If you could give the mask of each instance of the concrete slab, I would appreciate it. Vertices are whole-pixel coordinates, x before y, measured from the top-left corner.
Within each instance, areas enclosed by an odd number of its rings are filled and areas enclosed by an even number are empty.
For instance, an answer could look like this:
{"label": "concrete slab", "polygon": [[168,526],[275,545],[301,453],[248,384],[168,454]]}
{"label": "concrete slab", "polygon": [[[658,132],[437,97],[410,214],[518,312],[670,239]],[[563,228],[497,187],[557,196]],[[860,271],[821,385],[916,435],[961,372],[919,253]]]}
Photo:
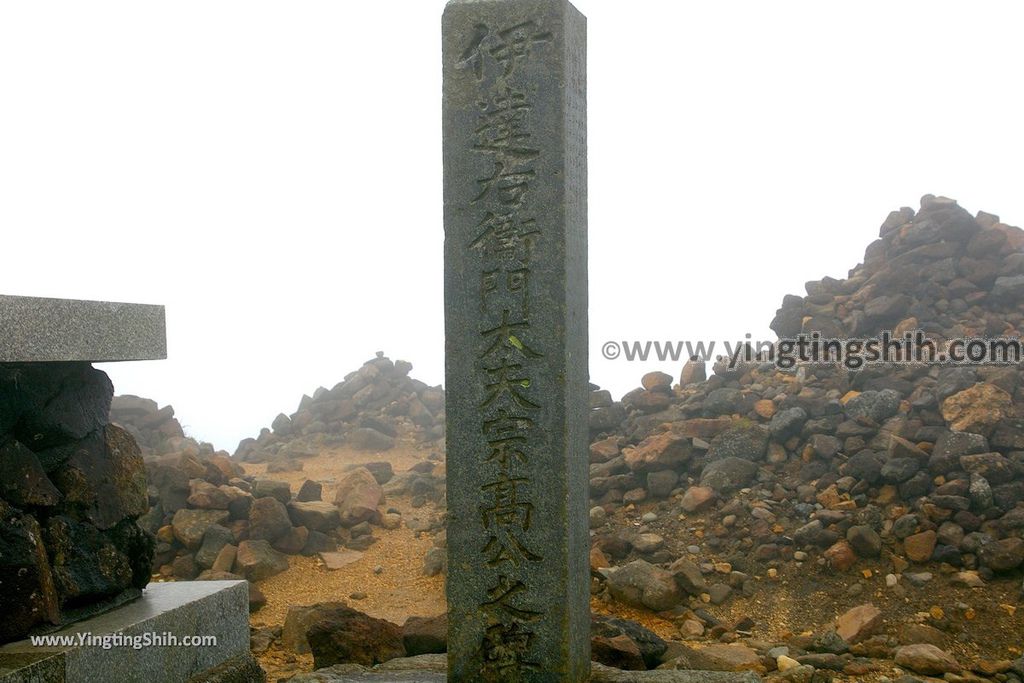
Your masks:
{"label": "concrete slab", "polygon": [[167,354],[165,310],[164,306],[0,295],[0,362],[47,362],[66,361],[109,362],[165,359]]}
{"label": "concrete slab", "polygon": [[[248,587],[245,581],[151,583],[140,599],[117,609],[38,638],[52,639],[34,645],[31,639],[0,646],[0,683],[90,683],[96,681],[155,683],[183,683],[232,659],[249,657]],[[196,636],[209,637],[205,643],[197,645],[185,644],[184,639]]]}

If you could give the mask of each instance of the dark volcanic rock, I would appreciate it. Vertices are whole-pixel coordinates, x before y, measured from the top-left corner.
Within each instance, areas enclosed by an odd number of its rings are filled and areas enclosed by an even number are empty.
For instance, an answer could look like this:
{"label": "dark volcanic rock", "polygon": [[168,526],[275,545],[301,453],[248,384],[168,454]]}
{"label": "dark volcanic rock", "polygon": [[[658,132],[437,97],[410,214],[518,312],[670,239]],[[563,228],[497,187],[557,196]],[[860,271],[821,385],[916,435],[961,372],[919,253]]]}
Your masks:
{"label": "dark volcanic rock", "polygon": [[12,439],[0,445],[0,497],[17,506],[53,506],[60,500],[61,494],[46,475],[35,454],[16,440]]}
{"label": "dark volcanic rock", "polygon": [[0,500],[0,584],[3,588],[0,592],[0,642],[21,637],[36,625],[45,622],[60,624],[59,600],[39,525],[34,518],[22,515],[15,509]]}
{"label": "dark volcanic rock", "polygon": [[341,603],[323,603],[317,606],[306,634],[314,659],[314,667],[318,669],[342,663],[352,663],[370,666],[406,655],[401,627],[390,622],[370,617]]}
{"label": "dark volcanic rock", "polygon": [[228,511],[212,510],[200,510],[180,509],[173,515],[172,526],[174,536],[182,545],[191,550],[197,550],[200,546],[206,532],[210,526],[216,525],[227,526],[229,519]]}
{"label": "dark volcanic rock", "polygon": [[195,555],[195,560],[198,565],[204,569],[209,569],[213,567],[214,563],[222,549],[227,545],[235,543],[235,538],[231,531],[219,525],[213,525],[208,528],[204,534],[202,544]]}
{"label": "dark volcanic rock", "polygon": [[610,593],[619,601],[638,608],[644,607],[656,611],[668,610],[678,604],[684,598],[677,585],[673,574],[642,560],[636,560],[628,564],[605,571]]}
{"label": "dark volcanic rock", "polygon": [[738,458],[751,461],[758,461],[763,460],[770,436],[770,431],[763,426],[752,424],[733,427],[713,439],[708,454],[710,460],[720,460],[724,458]]}
{"label": "dark volcanic rock", "polygon": [[76,605],[114,596],[133,585],[134,574],[132,561],[112,542],[110,537],[92,526],[64,516],[50,518],[44,532],[45,544],[51,558],[54,581],[63,605]]}
{"label": "dark volcanic rock", "polygon": [[264,539],[273,542],[285,534],[292,526],[288,511],[280,501],[271,497],[264,497],[255,499],[249,512],[249,535],[251,539],[256,540]]}
{"label": "dark volcanic rock", "polygon": [[289,503],[288,508],[289,517],[295,526],[304,526],[312,530],[326,532],[339,526],[340,518],[337,506],[333,504],[317,500],[309,502],[302,502],[296,501]]}
{"label": "dark volcanic rock", "polygon": [[753,479],[757,471],[757,465],[748,460],[730,456],[708,463],[702,472],[700,481],[701,485],[714,489],[717,493],[729,492],[747,486]]}
{"label": "dark volcanic rock", "polygon": [[442,614],[434,617],[409,617],[402,628],[403,643],[408,656],[414,656],[422,654],[433,654],[447,652],[447,631],[448,627],[447,614]]}
{"label": "dark volcanic rock", "polygon": [[295,495],[295,500],[299,502],[310,502],[322,500],[322,483],[311,480],[306,480],[301,486],[299,492]]}
{"label": "dark volcanic rock", "polygon": [[844,408],[847,415],[853,419],[863,419],[878,424],[895,414],[899,407],[900,397],[898,393],[890,389],[880,391],[866,391],[850,399]]}
{"label": "dark volcanic rock", "polygon": [[881,479],[881,475],[883,464],[881,456],[870,450],[866,449],[860,451],[854,455],[842,466],[841,471],[844,475],[852,476],[870,483],[875,483]]}
{"label": "dark volcanic rock", "polygon": [[888,483],[896,484],[901,483],[910,479],[917,473],[920,468],[920,464],[916,459],[910,458],[891,458],[883,464],[880,472],[882,480]]}
{"label": "dark volcanic rock", "polygon": [[[602,638],[612,641],[617,638],[625,637],[634,644],[641,657],[640,663],[644,668],[653,669],[660,663],[660,659],[667,649],[667,643],[653,632],[633,621],[602,615],[593,614],[591,620],[591,638]],[[616,666],[606,661],[601,662],[611,666]]]}
{"label": "dark volcanic rock", "polygon": [[800,407],[794,407],[779,412],[773,416],[769,424],[769,428],[771,435],[776,441],[783,442],[792,436],[798,434],[806,421],[808,417],[806,410]]}
{"label": "dark volcanic rock", "polygon": [[381,451],[388,450],[394,447],[394,441],[393,437],[386,435],[375,429],[368,427],[362,427],[354,430],[349,434],[348,439],[349,443],[355,448],[359,450],[376,451]]}
{"label": "dark volcanic rock", "polygon": [[14,433],[19,440],[33,450],[38,451],[80,440],[104,427],[107,423],[114,388],[107,375],[85,363],[24,364],[16,386],[24,387],[21,419]]}
{"label": "dark volcanic rock", "polygon": [[65,508],[77,510],[100,529],[110,528],[127,518],[137,518],[148,510],[148,499],[144,464],[137,445],[134,440],[126,431],[115,425],[108,425],[94,436],[84,439],[73,451],[65,463],[53,473],[54,483],[63,495]]}
{"label": "dark volcanic rock", "polygon": [[251,581],[259,581],[287,570],[289,566],[287,557],[271,547],[267,540],[247,540],[239,543],[234,568],[235,573],[246,578]]}
{"label": "dark volcanic rock", "polygon": [[984,545],[980,551],[980,558],[983,565],[997,572],[1010,571],[1024,564],[1024,539],[1018,538],[1007,538]]}
{"label": "dark volcanic rock", "polygon": [[134,438],[126,430],[107,423],[113,389],[106,374],[82,362],[0,364],[0,616],[0,642],[22,638],[34,627],[68,622],[132,597],[151,580],[155,546],[154,537],[143,527],[158,528],[163,524],[163,509],[152,519],[142,519],[150,506],[143,461]]}

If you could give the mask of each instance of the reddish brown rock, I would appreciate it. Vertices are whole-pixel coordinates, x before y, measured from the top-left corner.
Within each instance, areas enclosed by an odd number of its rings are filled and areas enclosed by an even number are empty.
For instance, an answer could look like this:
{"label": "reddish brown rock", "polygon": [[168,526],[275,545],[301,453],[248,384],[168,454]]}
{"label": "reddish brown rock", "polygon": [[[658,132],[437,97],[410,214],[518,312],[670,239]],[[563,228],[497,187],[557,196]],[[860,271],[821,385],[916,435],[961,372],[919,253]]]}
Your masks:
{"label": "reddish brown rock", "polygon": [[303,526],[292,527],[280,537],[272,543],[273,548],[285,554],[292,555],[296,555],[302,552],[305,547],[309,537],[309,530]]}
{"label": "reddish brown rock", "polygon": [[925,624],[904,624],[899,631],[899,642],[904,645],[919,644],[930,644],[940,648],[944,646],[950,637],[940,630]]}
{"label": "reddish brown rock", "polygon": [[676,467],[688,460],[692,453],[692,446],[689,438],[668,432],[649,437],[632,449],[625,449],[624,454],[626,463],[634,472],[646,472]]}
{"label": "reddish brown rock", "polygon": [[680,506],[684,511],[692,513],[701,511],[709,507],[714,501],[716,497],[715,491],[709,487],[697,486],[693,486],[686,491],[681,501]]}
{"label": "reddish brown rock", "polygon": [[226,492],[206,481],[201,479],[193,479],[190,483],[190,494],[187,502],[190,507],[200,509],[206,509],[227,510],[229,505],[230,499]]}
{"label": "reddish brown rock", "polygon": [[672,433],[693,438],[710,439],[727,430],[732,424],[732,419],[728,417],[720,417],[716,418],[695,418],[672,423],[671,427]]}
{"label": "reddish brown rock", "polygon": [[589,555],[589,561],[591,572],[596,572],[601,569],[610,567],[611,565],[606,555],[597,547],[595,546],[591,548]]}
{"label": "reddish brown rock", "polygon": [[623,402],[634,408],[638,409],[645,413],[655,413],[665,409],[671,404],[672,398],[671,394],[663,391],[656,391],[642,390],[623,398]]}
{"label": "reddish brown rock", "polygon": [[705,381],[706,377],[706,363],[702,360],[693,358],[685,363],[681,371],[679,383],[682,386],[699,383]]}
{"label": "reddish brown rock", "polygon": [[630,670],[641,671],[646,670],[646,666],[638,646],[633,640],[624,634],[610,637],[598,635],[593,636],[591,640],[591,660],[622,670]]}
{"label": "reddish brown rock", "polygon": [[882,612],[872,604],[868,603],[852,608],[836,619],[836,630],[839,636],[848,643],[855,644],[874,634],[881,628],[883,621]]}
{"label": "reddish brown rock", "polygon": [[770,419],[776,414],[776,406],[774,402],[765,398],[754,403],[754,410],[761,418]]}
{"label": "reddish brown rock", "polygon": [[612,436],[590,444],[590,463],[603,463],[615,457],[619,454],[620,450],[621,437],[617,436]]}
{"label": "reddish brown rock", "polygon": [[904,540],[904,551],[908,559],[914,562],[921,563],[927,562],[931,557],[934,551],[937,541],[937,533],[931,529],[920,533],[909,536]]}
{"label": "reddish brown rock", "polygon": [[840,572],[844,572],[851,568],[856,561],[856,555],[851,545],[844,539],[838,541],[823,553],[826,560],[833,569]]}
{"label": "reddish brown rock", "polygon": [[641,382],[642,387],[649,391],[667,391],[671,389],[672,377],[664,372],[655,371],[647,373],[642,377]]}
{"label": "reddish brown rock", "polygon": [[373,518],[377,512],[377,506],[383,502],[383,490],[369,470],[363,467],[359,467],[344,475],[338,485],[334,502],[338,506],[340,521],[343,526],[350,527]]}
{"label": "reddish brown rock", "polygon": [[901,647],[896,650],[894,660],[896,664],[919,674],[928,675],[942,675],[948,673],[960,673],[962,668],[953,656],[933,645],[920,643]]}
{"label": "reddish brown rock", "polygon": [[988,435],[999,422],[1010,415],[1012,411],[1012,398],[1007,392],[992,384],[979,383],[949,397],[942,403],[942,415],[951,430]]}
{"label": "reddish brown rock", "polygon": [[218,553],[211,568],[213,571],[222,572],[230,572],[234,566],[238,548],[235,545],[229,544],[223,547]]}
{"label": "reddish brown rock", "polygon": [[318,669],[345,663],[353,663],[370,666],[407,655],[401,627],[388,621],[374,618],[338,602],[318,604],[305,634],[314,658],[314,668]]}
{"label": "reddish brown rock", "polygon": [[699,668],[715,671],[763,671],[763,666],[760,659],[755,650],[745,645],[737,644],[714,644],[703,647],[694,651],[697,655],[696,659],[699,664]]}

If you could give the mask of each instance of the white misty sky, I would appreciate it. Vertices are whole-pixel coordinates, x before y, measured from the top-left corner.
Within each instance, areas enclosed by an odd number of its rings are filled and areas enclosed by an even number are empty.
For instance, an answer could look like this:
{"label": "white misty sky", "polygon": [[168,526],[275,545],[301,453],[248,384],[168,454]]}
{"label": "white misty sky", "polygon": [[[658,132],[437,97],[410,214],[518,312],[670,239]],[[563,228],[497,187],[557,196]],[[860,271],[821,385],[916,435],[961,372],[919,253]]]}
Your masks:
{"label": "white misty sky", "polygon": [[[167,361],[105,366],[120,393],[138,393],[172,405],[190,433],[229,450],[321,385],[330,387],[379,350],[414,363],[413,375],[432,384],[443,381],[440,0],[361,2],[174,1],[0,3],[0,221],[4,236],[0,293],[166,304],[170,357]],[[762,338],[783,295],[825,275],[840,277],[859,262],[887,212],[930,192],[955,197],[968,209],[995,212],[1010,224],[1024,224],[1022,97],[1020,36],[1024,7],[1015,3],[907,2],[714,2],[578,0],[589,21],[591,378],[619,395],[636,386],[642,373],[657,368],[678,375],[678,364],[611,362],[599,355],[605,340]]]}

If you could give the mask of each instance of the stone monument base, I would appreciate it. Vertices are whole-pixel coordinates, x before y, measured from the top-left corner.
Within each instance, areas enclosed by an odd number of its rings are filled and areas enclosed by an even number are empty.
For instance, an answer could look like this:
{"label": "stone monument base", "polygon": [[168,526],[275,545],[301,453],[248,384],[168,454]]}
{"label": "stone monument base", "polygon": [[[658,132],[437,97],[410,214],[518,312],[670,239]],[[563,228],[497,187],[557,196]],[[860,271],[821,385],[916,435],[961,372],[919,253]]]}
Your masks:
{"label": "stone monument base", "polygon": [[[210,581],[161,583],[150,584],[138,600],[48,634],[34,637],[49,640],[33,643],[31,639],[0,645],[0,683],[88,683],[98,681],[154,683],[199,683],[208,681],[222,683],[266,680],[249,651],[248,588],[245,581]],[[210,637],[201,645],[184,644],[183,638]]]}
{"label": "stone monument base", "polygon": [[[447,683],[447,655],[425,655],[391,660],[371,668],[364,667],[356,664],[342,664],[293,677],[289,683]],[[592,662],[589,683],[758,683],[763,680],[758,674],[751,672],[716,672],[689,670],[624,671]]]}

